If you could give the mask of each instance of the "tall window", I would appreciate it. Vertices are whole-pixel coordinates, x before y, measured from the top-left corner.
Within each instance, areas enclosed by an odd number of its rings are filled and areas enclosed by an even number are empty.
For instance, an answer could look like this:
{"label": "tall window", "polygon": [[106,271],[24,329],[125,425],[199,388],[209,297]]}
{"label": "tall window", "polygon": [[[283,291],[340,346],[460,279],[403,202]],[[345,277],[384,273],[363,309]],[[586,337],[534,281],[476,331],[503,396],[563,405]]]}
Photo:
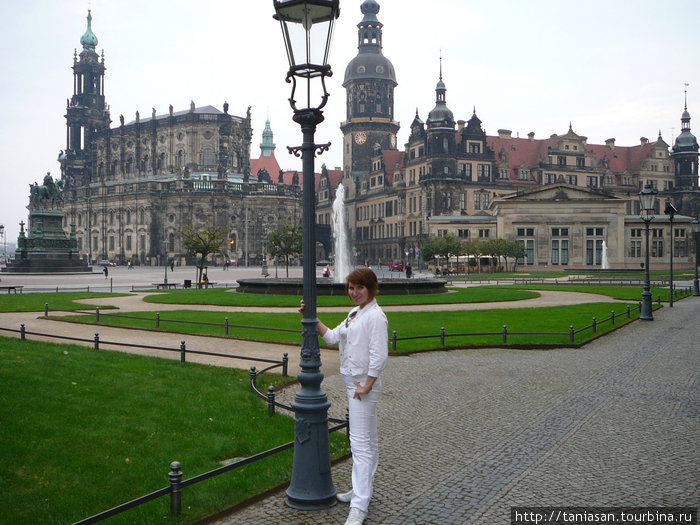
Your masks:
{"label": "tall window", "polygon": [[569,228],[552,228],[551,233],[551,263],[556,265],[557,264],[567,265],[569,262]]}
{"label": "tall window", "polygon": [[686,230],[683,228],[676,228],[674,234],[674,240],[673,238],[674,246],[674,257],[687,257],[686,238]]}
{"label": "tall window", "polygon": [[600,265],[602,262],[602,248],[604,228],[600,227],[586,227],[586,265]]}
{"label": "tall window", "polygon": [[525,248],[525,257],[519,259],[517,263],[532,265],[534,264],[534,252],[535,248],[534,229],[535,228],[529,227],[516,228],[516,233],[518,238],[517,240],[523,244]]}

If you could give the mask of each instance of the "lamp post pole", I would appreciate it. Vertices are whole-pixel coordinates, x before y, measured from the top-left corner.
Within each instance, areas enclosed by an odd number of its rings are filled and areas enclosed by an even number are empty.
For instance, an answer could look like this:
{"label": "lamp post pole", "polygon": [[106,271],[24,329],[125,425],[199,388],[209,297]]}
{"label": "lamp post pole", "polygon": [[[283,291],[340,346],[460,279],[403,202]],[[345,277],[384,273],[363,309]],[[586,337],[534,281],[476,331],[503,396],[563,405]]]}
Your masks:
{"label": "lamp post pole", "polygon": [[652,295],[650,291],[649,245],[649,232],[650,222],[654,219],[653,212],[654,212],[655,200],[657,192],[649,182],[639,194],[641,209],[646,214],[640,218],[645,222],[646,243],[645,266],[645,278],[644,287],[642,295],[642,302],[640,315],[640,319],[645,320],[653,320],[652,305]]}
{"label": "lamp post pole", "polygon": [[695,247],[695,275],[693,283],[693,296],[700,296],[700,288],[698,276],[698,265],[700,258],[700,220],[697,218],[693,220],[692,227],[694,235]]}
{"label": "lamp post pole", "polygon": [[673,270],[674,246],[674,235],[673,222],[674,216],[677,211],[675,207],[670,203],[666,203],[665,212],[669,217],[670,227],[670,267],[669,290],[669,307],[673,308],[674,300],[674,293]]}
{"label": "lamp post pole", "polygon": [[164,284],[167,285],[168,283],[167,275],[168,263],[168,240],[164,240],[164,247],[165,251],[164,258],[164,266],[165,270],[164,279]]}
{"label": "lamp post pole", "polygon": [[[336,491],[331,477],[328,426],[328,411],[330,404],[326,395],[321,389],[322,380],[320,347],[318,343],[315,253],[315,191],[314,154],[328,150],[330,144],[317,145],[314,138],[317,125],[324,120],[322,110],[329,96],[325,86],[325,78],[331,76],[331,67],[327,63],[334,21],[339,16],[339,0],[273,0],[275,19],[280,22],[290,67],[285,80],[293,85],[289,100],[293,113],[293,120],[301,126],[303,142],[301,147],[288,147],[289,151],[297,156],[301,153],[303,170],[303,234],[302,238],[303,268],[303,297],[305,305],[302,323],[302,345],[298,378],[301,386],[292,404],[295,414],[295,434],[293,468],[290,484],[286,492],[286,504],[300,510],[313,510],[327,508],[336,504]],[[298,87],[303,91],[300,98],[307,104],[305,108],[297,108],[295,94]],[[316,108],[311,105],[312,88],[322,100]],[[318,42],[321,36],[325,39],[325,46],[311,45]]]}
{"label": "lamp post pole", "polygon": [[5,227],[4,225],[0,225],[0,233],[3,237],[3,243],[4,241],[3,250],[3,261],[7,266],[6,245],[6,236]]}

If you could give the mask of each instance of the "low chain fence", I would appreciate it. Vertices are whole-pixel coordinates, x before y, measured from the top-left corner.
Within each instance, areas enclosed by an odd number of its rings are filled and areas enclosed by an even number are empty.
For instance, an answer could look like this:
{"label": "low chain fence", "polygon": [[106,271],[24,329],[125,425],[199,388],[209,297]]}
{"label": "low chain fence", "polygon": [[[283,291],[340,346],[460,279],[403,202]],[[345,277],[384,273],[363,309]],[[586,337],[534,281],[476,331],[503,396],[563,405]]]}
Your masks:
{"label": "low chain fence", "polygon": [[47,317],[50,312],[66,312],[70,313],[95,316],[95,322],[99,324],[101,317],[110,317],[153,322],[156,329],[160,329],[161,323],[185,324],[207,326],[216,326],[222,328],[224,335],[228,336],[230,328],[236,328],[267,331],[285,332],[290,333],[302,334],[302,330],[296,329],[287,329],[271,327],[250,326],[230,323],[229,318],[224,316],[224,323],[183,320],[166,319],[161,317],[160,312],[156,312],[155,317],[145,317],[104,312],[97,306],[94,311],[82,310],[71,310],[51,309],[49,303],[45,303],[44,316]]}
{"label": "low chain fence", "polygon": [[[440,338],[440,347],[445,347],[447,338],[460,337],[478,337],[489,336],[500,337],[502,344],[508,344],[508,337],[519,336],[534,336],[557,337],[568,336],[570,343],[574,344],[576,335],[587,330],[592,330],[593,334],[597,332],[597,328],[604,323],[609,322],[614,325],[617,318],[625,315],[627,319],[631,319],[632,312],[641,311],[641,302],[634,306],[627,305],[625,313],[618,314],[613,309],[610,316],[604,319],[598,320],[593,316],[591,325],[576,329],[571,324],[566,331],[556,332],[519,332],[509,331],[507,325],[503,325],[502,330],[495,332],[447,333],[444,327],[441,327],[440,334],[430,335],[399,337],[396,329],[392,333],[391,340],[392,351],[397,351],[399,341],[404,341],[421,339]],[[660,305],[660,296],[658,302]]]}

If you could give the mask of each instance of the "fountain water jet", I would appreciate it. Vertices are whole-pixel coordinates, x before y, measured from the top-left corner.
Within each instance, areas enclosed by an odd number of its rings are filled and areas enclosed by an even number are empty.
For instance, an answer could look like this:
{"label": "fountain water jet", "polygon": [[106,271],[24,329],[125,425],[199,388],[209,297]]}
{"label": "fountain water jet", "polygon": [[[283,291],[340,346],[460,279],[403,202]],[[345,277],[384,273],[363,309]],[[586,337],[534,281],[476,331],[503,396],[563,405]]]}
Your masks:
{"label": "fountain water jet", "polygon": [[602,261],[601,268],[604,269],[609,269],[608,253],[606,241],[604,240],[602,243]]}
{"label": "fountain water jet", "polygon": [[339,283],[344,283],[347,275],[351,272],[353,267],[351,257],[351,252],[348,240],[344,203],[345,190],[343,185],[339,184],[336,191],[336,196],[332,206],[333,211],[332,216],[333,220],[334,240],[335,270],[334,282]]}

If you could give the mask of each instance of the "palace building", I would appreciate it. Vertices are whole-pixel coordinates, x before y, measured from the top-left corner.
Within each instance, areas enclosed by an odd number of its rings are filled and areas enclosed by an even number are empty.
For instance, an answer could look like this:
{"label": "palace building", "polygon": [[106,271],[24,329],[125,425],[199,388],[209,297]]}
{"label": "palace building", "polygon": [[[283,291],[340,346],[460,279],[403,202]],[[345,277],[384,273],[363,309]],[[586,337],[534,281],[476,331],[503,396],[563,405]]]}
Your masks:
{"label": "palace building", "polygon": [[[421,242],[429,236],[451,233],[463,239],[503,238],[522,241],[527,251],[523,264],[535,268],[600,268],[604,242],[611,268],[638,268],[644,260],[638,193],[648,182],[658,190],[656,217],[652,224],[651,267],[668,267],[668,251],[673,249],[678,267],[693,268],[691,220],[700,213],[700,191],[698,187],[698,143],[690,131],[690,116],[686,107],[682,115],[682,131],[671,149],[659,134],[655,141],[642,137],[636,146],[620,146],[611,138],[603,144],[591,144],[570,125],[568,131],[541,139],[530,132],[527,138],[513,137],[511,131],[499,128],[497,136],[486,135],[475,109],[468,120],[456,120],[448,105],[447,89],[440,66],[434,107],[423,122],[417,110],[404,149],[396,149],[396,137],[400,124],[394,120],[394,90],[398,85],[393,65],[382,53],[382,23],[378,20],[379,6],[376,0],[365,0],[360,7],[363,17],[358,26],[358,55],[349,62],[345,74],[347,118],[341,125],[343,136],[343,177],[349,232],[358,261],[374,263],[395,258],[419,258]],[[326,196],[318,198],[318,222],[326,222],[335,187]],[[663,213],[668,202],[678,210],[674,220],[673,247],[668,216]]]}

